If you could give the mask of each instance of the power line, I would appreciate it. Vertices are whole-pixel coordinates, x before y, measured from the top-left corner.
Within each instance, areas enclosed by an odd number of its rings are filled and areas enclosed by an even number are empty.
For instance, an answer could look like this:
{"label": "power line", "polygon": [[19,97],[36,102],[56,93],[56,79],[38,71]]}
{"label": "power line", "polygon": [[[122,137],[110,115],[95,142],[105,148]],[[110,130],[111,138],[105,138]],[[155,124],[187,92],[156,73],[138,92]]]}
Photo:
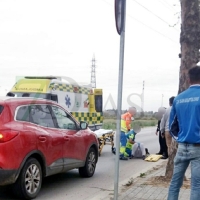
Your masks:
{"label": "power line", "polygon": [[[126,15],[138,22],[146,27],[151,30],[162,36],[166,38],[172,42],[176,44],[177,44],[177,41],[175,41],[169,37],[162,33],[149,26],[141,21],[135,18],[129,14]],[[103,1],[111,6],[113,6],[113,5],[104,0],[101,1]]]}
{"label": "power line", "polygon": [[[167,8],[174,13],[175,12],[177,12],[173,15],[177,15],[178,13],[177,22],[175,24],[170,27],[173,27],[180,23],[180,20],[181,10],[178,12],[174,10],[174,9],[172,11],[171,6],[173,9],[172,5],[170,5],[170,4],[163,0],[164,2],[163,2],[160,0],[158,0],[161,4]],[[177,4],[173,5],[175,6]],[[165,2],[165,4],[163,3]],[[166,5],[167,3],[167,7]]]}
{"label": "power line", "polygon": [[164,0],[159,0],[163,5],[167,5],[169,8],[173,8],[174,10],[174,7],[166,1]]}
{"label": "power line", "polygon": [[[172,26],[166,21],[157,15],[153,12],[151,11],[146,7],[137,1],[135,0],[133,0],[133,1],[142,7],[153,15],[160,20],[166,24],[170,27]],[[177,32],[178,30],[177,29],[173,27]]]}
{"label": "power line", "polygon": [[144,23],[139,20],[128,14],[128,16],[132,18],[140,23],[151,30],[166,38],[172,42],[177,44],[178,43],[169,37],[158,31]]}

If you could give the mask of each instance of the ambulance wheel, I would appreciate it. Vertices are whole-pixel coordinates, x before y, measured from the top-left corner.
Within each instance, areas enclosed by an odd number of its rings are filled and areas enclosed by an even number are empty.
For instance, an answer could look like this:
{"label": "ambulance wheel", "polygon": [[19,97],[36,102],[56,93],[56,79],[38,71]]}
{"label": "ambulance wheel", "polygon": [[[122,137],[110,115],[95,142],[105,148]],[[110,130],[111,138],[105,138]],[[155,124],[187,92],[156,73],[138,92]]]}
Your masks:
{"label": "ambulance wheel", "polygon": [[80,168],[79,169],[79,173],[81,177],[92,177],[95,171],[97,159],[97,154],[94,148],[90,148],[90,149],[87,156],[85,163],[85,166]]}

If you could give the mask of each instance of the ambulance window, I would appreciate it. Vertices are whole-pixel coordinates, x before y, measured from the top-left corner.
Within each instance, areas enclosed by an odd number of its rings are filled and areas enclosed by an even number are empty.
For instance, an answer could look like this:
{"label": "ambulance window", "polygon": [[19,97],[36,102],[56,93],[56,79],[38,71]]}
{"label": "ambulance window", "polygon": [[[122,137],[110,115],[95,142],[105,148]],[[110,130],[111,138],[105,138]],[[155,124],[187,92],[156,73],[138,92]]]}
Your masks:
{"label": "ambulance window", "polygon": [[57,95],[53,94],[51,94],[51,100],[57,102],[58,102],[58,98]]}
{"label": "ambulance window", "polygon": [[102,112],[102,95],[95,95],[95,108],[96,112]]}
{"label": "ambulance window", "polygon": [[54,106],[52,106],[52,108],[53,114],[54,114],[57,121],[58,128],[63,129],[77,130],[77,126],[75,122],[75,120],[74,122],[70,115],[63,110],[58,107]]}
{"label": "ambulance window", "polygon": [[29,97],[31,95],[28,93],[24,93],[23,92],[22,97]]}
{"label": "ambulance window", "polygon": [[26,93],[20,92],[16,92],[12,94],[14,94],[14,96],[19,97],[27,97],[40,98],[47,99],[51,99],[51,95],[49,94],[39,93],[35,93],[29,92],[31,93],[24,92]]}

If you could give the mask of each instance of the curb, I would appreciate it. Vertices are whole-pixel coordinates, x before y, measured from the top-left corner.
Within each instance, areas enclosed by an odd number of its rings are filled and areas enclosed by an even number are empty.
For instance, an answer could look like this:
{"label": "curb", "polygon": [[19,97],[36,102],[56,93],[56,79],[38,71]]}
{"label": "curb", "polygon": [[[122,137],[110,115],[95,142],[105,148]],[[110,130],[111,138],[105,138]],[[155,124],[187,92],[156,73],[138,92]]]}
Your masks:
{"label": "curb", "polygon": [[[121,193],[122,194],[131,187],[135,181],[133,181],[141,175],[137,173],[134,174],[130,176],[132,177],[123,180],[118,183],[118,197]],[[97,195],[96,195],[92,198],[91,198],[87,200],[109,200],[113,199],[114,195],[114,185],[111,186],[111,187],[104,189],[106,190],[100,191],[99,191]],[[142,170],[144,171],[140,173],[145,173],[149,171],[149,170],[153,170],[153,168],[157,166],[164,162],[164,161],[160,159],[161,160],[156,161],[154,166],[149,166],[146,168]],[[123,188],[121,187],[127,187],[127,189],[126,190]]]}

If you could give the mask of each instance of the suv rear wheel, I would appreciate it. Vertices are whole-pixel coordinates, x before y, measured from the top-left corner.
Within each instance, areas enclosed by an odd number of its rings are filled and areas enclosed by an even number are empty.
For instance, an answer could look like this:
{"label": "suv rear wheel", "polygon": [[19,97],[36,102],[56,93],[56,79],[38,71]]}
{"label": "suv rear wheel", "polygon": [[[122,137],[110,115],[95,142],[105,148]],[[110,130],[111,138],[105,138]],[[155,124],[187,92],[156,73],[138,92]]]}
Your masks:
{"label": "suv rear wheel", "polygon": [[38,194],[41,188],[42,180],[42,172],[40,163],[34,158],[29,158],[31,159],[28,159],[21,171],[19,176],[16,182],[13,186],[13,192],[18,196],[24,199],[31,199],[35,198]]}
{"label": "suv rear wheel", "polygon": [[87,156],[86,160],[85,165],[84,167],[79,168],[79,173],[81,177],[89,177],[93,176],[93,175],[95,171],[97,159],[97,155],[95,150],[94,148],[90,148],[90,149]]}

